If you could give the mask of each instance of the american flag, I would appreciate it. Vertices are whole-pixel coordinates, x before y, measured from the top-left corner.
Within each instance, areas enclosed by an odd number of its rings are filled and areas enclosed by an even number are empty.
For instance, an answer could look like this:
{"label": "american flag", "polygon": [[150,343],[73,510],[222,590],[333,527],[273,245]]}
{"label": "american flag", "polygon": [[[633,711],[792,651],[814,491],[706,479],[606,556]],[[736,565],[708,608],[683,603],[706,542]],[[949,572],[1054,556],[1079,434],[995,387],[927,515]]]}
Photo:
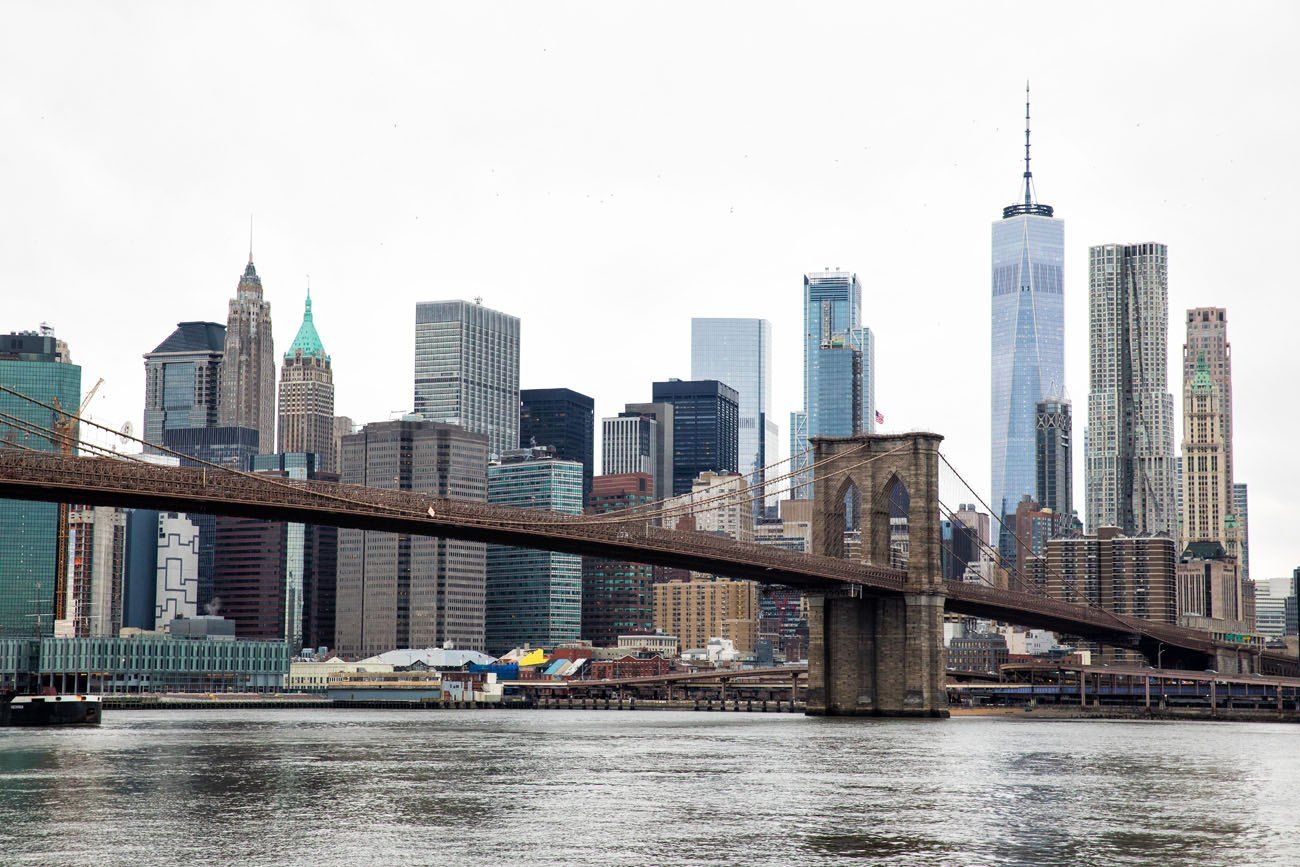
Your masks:
{"label": "american flag", "polygon": [[875,421],[877,425],[883,425],[885,422],[885,417],[878,409],[875,413]]}

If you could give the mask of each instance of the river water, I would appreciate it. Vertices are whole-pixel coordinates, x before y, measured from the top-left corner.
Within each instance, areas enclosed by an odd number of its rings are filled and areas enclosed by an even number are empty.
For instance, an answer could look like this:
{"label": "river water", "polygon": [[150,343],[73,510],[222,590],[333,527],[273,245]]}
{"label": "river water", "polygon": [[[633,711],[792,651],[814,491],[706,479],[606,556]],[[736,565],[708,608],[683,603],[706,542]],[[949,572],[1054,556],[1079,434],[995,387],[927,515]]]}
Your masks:
{"label": "river water", "polygon": [[1083,722],[984,718],[923,721],[827,720],[791,715],[699,712],[202,710],[109,712],[99,729],[0,729],[0,864],[295,864],[328,865],[399,864],[825,864],[836,862],[919,864],[1300,864],[1300,726],[1276,724]]}

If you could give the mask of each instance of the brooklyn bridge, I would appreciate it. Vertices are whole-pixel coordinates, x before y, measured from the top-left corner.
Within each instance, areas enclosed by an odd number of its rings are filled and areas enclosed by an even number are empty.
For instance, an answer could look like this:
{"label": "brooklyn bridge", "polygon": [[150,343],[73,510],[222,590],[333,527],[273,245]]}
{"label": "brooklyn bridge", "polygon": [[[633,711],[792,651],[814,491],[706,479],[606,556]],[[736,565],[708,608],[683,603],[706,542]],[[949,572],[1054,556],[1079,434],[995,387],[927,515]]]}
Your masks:
{"label": "brooklyn bridge", "polygon": [[[939,435],[910,433],[814,439],[813,553],[808,554],[696,532],[658,527],[653,508],[602,515],[573,516],[434,497],[419,493],[287,479],[208,466],[170,467],[113,457],[83,457],[35,451],[0,450],[0,497],[213,514],[450,538],[615,559],[699,571],[799,589],[809,596],[809,711],[813,713],[946,716],[943,613],[969,615],[1038,628],[1141,652],[1154,664],[1228,672],[1298,673],[1295,660],[1218,641],[1209,633],[1125,615],[1024,590],[942,580],[938,490]],[[888,491],[900,483],[909,491],[909,551],[906,570],[880,565],[889,562]],[[861,496],[862,561],[844,558],[845,493],[851,489]]]}

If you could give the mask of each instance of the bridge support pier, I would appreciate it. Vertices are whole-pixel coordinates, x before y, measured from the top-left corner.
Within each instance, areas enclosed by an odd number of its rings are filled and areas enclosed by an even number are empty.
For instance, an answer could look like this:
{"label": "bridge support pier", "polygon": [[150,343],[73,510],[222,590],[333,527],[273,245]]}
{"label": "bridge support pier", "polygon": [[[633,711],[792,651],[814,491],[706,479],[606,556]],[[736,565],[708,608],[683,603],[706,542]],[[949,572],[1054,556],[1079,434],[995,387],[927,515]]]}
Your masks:
{"label": "bridge support pier", "polygon": [[892,534],[895,511],[905,508],[908,545],[900,588],[893,593],[826,595],[809,598],[808,714],[948,717],[943,626],[944,597],[938,495],[938,448],[942,437],[926,433],[811,438],[815,471],[812,516],[812,552],[826,556],[847,557],[845,538],[850,530],[856,530],[861,546],[859,555],[871,564],[884,565],[893,562]]}
{"label": "bridge support pier", "polygon": [[943,640],[943,595],[911,594],[901,598],[859,598],[840,596],[809,597],[809,660],[806,711],[809,715],[856,716],[948,717]]}

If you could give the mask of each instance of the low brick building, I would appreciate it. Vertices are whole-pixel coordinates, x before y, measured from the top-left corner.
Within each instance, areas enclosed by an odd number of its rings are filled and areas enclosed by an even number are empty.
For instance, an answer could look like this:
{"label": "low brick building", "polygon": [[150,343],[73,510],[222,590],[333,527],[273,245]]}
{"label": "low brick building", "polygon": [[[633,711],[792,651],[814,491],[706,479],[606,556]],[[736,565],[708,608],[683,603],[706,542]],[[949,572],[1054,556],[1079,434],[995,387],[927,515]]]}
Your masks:
{"label": "low brick building", "polygon": [[661,656],[641,657],[629,655],[616,660],[593,660],[589,665],[589,679],[616,679],[657,676],[667,674],[673,670],[673,663]]}

